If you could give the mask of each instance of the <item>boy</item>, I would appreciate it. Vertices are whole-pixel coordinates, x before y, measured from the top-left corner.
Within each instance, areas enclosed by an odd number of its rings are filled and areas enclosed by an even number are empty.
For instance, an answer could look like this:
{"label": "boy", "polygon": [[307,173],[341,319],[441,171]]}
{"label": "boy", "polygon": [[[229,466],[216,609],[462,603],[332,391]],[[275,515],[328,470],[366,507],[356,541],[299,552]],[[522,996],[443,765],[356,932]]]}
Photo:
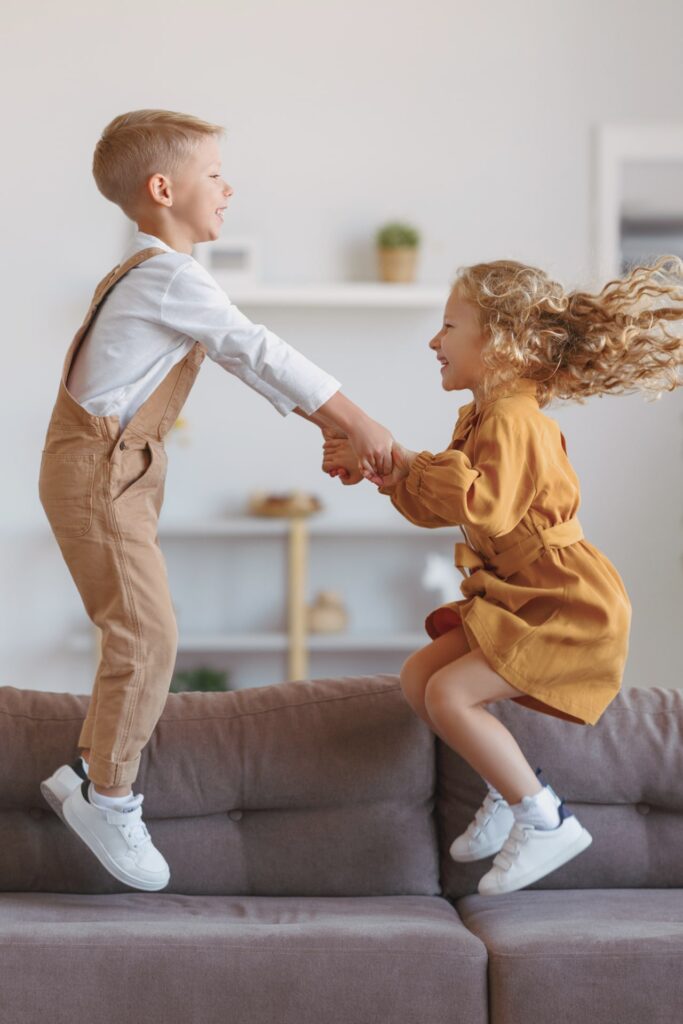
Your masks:
{"label": "boy", "polygon": [[57,769],[40,787],[47,801],[114,877],[133,887],[150,891],[165,888],[170,878],[169,865],[153,844],[141,814],[142,795],[131,792],[142,754],[165,704],[176,657],[177,628],[156,528],[163,498],[167,459],[162,439],[175,422],[206,354],[266,398],[285,417],[291,410],[327,430],[347,435],[367,473],[391,471],[391,434],[340,393],[340,383],[264,327],[250,322],[190,254],[194,243],[218,238],[233,189],[221,177],[218,137],[224,129],[191,116],[163,110],[138,110],[116,117],[105,129],[95,151],[92,170],[99,190],[139,226],[120,264],[98,284],[89,310],[67,353],[42,455],[39,488],[40,500],[90,619],[102,630],[102,653],[87,714],[78,738],[79,758]]}

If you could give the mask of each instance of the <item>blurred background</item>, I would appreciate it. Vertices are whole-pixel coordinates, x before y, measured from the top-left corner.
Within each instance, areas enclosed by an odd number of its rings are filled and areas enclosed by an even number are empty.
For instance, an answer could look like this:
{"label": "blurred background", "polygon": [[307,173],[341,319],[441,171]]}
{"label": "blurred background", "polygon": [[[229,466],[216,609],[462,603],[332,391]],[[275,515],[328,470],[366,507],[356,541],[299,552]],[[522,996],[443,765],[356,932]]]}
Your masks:
{"label": "blurred background", "polygon": [[[235,191],[220,241],[196,252],[251,320],[270,327],[341,381],[345,392],[413,450],[443,451],[468,392],[443,392],[429,340],[439,328],[448,288],[460,265],[506,257],[541,266],[568,287],[598,288],[633,262],[669,251],[683,255],[683,65],[680,59],[683,7],[674,0],[603,0],[491,2],[364,0],[210,2],[4,2],[2,43],[3,373],[0,540],[1,684],[52,691],[91,692],[98,642],[39,504],[37,482],[43,443],[66,350],[87,309],[95,285],[119,260],[134,226],[97,192],[91,173],[92,152],[103,127],[118,113],[147,106],[183,111],[224,125],[223,172]],[[423,531],[406,523],[370,483],[348,488],[321,473],[321,433],[295,415],[283,418],[263,399],[207,358],[177,425],[166,440],[169,462],[159,540],[167,561],[180,632],[176,687],[238,687],[271,684],[302,673],[312,677],[397,671],[408,652],[427,642],[423,616],[443,600],[461,597],[451,555],[459,530]],[[611,559],[627,585],[634,611],[625,686],[679,686],[681,668],[675,652],[683,612],[682,538],[682,395],[680,389],[652,403],[635,394],[545,408],[560,425],[583,489],[579,516],[587,538]],[[377,230],[398,220],[419,235],[412,281],[380,285]],[[248,517],[253,492],[292,493],[315,495],[322,507],[298,534],[283,520]],[[317,607],[301,649],[303,602]],[[298,631],[298,657],[292,660],[292,633]]]}

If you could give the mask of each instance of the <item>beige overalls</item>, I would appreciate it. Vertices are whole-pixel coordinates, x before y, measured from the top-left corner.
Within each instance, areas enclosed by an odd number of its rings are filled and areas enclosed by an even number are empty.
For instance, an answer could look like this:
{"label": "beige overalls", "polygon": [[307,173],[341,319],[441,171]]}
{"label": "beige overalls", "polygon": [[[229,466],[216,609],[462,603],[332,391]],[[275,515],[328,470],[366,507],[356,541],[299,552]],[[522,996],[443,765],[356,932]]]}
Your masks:
{"label": "beige overalls", "polygon": [[176,659],[178,634],[164,559],[157,540],[157,522],[163,500],[167,461],[163,438],[176,421],[207,351],[198,341],[183,360],[176,364],[121,431],[118,415],[94,416],[73,399],[66,386],[69,369],[99,307],[109,290],[135,265],[167,250],[150,246],[118,265],[98,284],[89,309],[66,354],[57,398],[46,433],[40,468],[38,496],[90,619],[101,629],[101,653],[88,710],[78,738],[79,750],[89,749],[89,779],[106,788],[132,784],[137,776],[142,749],[147,743],[164,708]]}

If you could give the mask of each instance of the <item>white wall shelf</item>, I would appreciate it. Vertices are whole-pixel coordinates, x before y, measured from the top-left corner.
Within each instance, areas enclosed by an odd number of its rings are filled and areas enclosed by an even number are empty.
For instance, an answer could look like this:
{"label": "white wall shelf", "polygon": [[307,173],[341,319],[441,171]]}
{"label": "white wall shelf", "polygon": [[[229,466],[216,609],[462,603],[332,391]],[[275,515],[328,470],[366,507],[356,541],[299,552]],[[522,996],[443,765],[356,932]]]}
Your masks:
{"label": "white wall shelf", "polygon": [[416,284],[398,284],[378,282],[359,282],[277,286],[264,285],[252,286],[239,285],[231,286],[229,280],[217,270],[211,272],[218,284],[226,290],[232,302],[239,306],[315,308],[380,308],[421,309],[438,310],[444,308],[449,292],[445,287]]}
{"label": "white wall shelf", "polygon": [[[215,652],[255,653],[260,652],[286,652],[289,647],[288,634],[264,631],[258,633],[190,634],[180,635],[178,653]],[[350,633],[328,634],[308,634],[307,645],[310,652],[362,652],[409,651],[423,645],[427,639],[424,634],[406,632],[393,634],[374,634]],[[84,652],[91,648],[91,638],[86,635],[75,635],[69,641],[69,649],[76,652]]]}
{"label": "white wall shelf", "polygon": [[[161,518],[159,522],[158,533],[160,539],[185,538],[199,539],[203,538],[251,536],[283,536],[289,533],[289,520],[277,517],[239,516],[213,521],[189,521],[175,522]],[[360,520],[356,522],[329,518],[324,515],[314,515],[307,519],[307,529],[310,536],[364,537],[383,536],[428,537],[432,531],[419,529],[407,521],[397,517],[389,521]],[[453,527],[452,534],[454,539],[460,539],[460,531]]]}

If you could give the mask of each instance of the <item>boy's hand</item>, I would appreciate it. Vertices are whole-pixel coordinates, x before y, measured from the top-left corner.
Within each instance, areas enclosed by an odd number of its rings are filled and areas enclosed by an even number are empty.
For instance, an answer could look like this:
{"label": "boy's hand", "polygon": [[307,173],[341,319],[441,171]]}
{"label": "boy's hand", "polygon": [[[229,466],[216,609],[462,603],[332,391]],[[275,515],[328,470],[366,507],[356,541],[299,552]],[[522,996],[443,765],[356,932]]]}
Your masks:
{"label": "boy's hand", "polygon": [[392,472],[392,445],[394,440],[390,432],[380,424],[364,414],[362,418],[349,432],[349,440],[357,455],[360,467],[366,477],[370,480],[373,476],[382,476]]}
{"label": "boy's hand", "polygon": [[338,476],[343,484],[348,485],[358,484],[365,477],[359,465],[358,458],[346,435],[335,428],[324,428],[323,433],[325,440],[323,447],[323,460],[322,469],[331,476]]}

